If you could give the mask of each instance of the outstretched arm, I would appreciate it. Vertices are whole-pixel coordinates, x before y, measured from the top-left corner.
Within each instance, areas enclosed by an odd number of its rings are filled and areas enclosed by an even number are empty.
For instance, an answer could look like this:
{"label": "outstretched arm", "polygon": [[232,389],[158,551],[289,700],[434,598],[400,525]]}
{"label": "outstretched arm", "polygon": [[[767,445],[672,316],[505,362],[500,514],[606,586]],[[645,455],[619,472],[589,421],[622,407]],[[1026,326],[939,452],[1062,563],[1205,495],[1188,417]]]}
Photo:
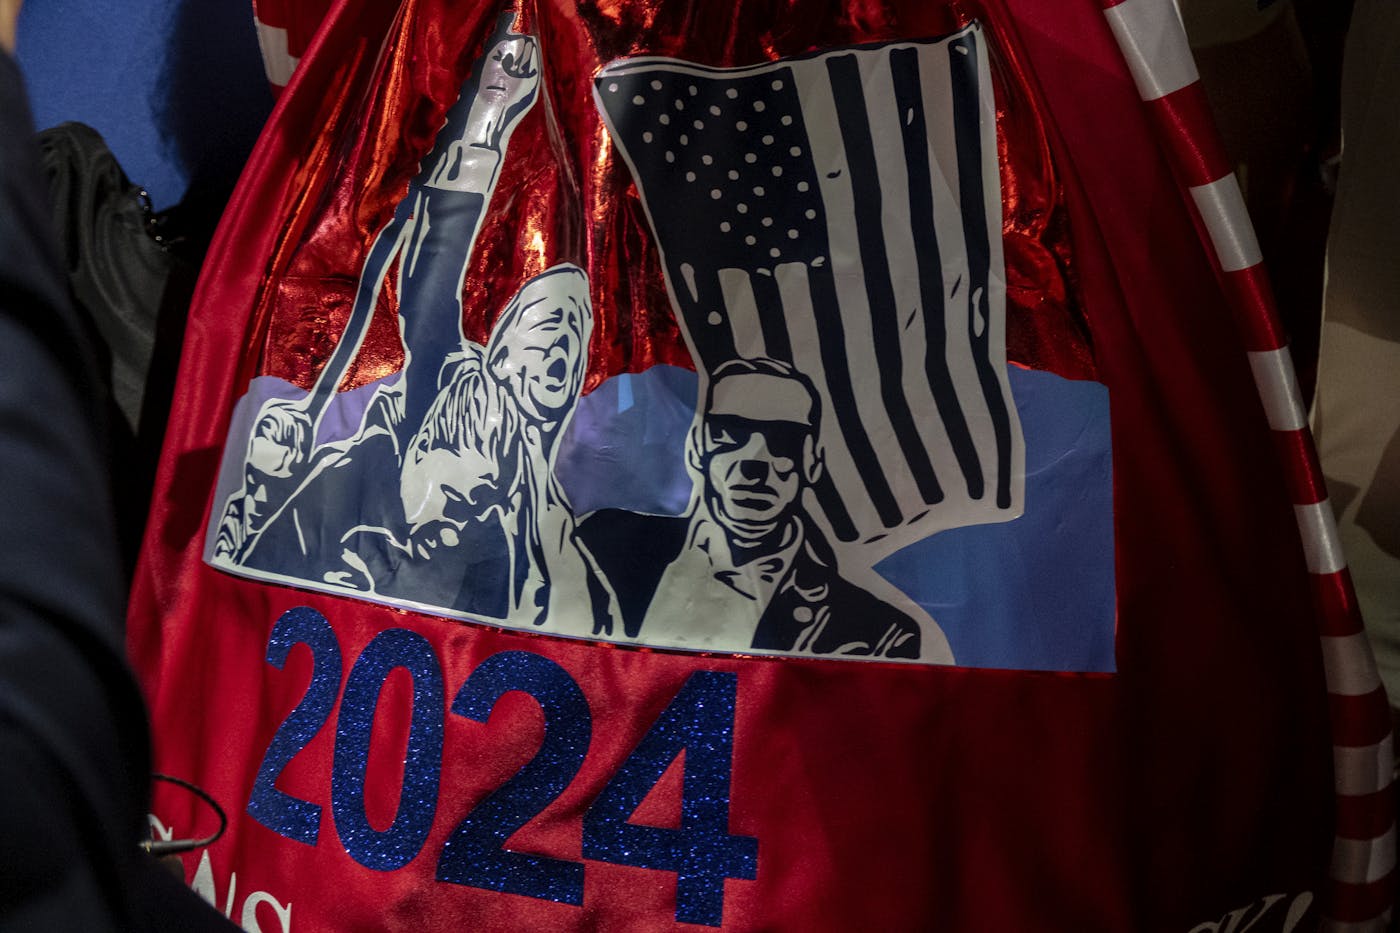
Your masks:
{"label": "outstretched arm", "polygon": [[403,429],[407,434],[416,429],[438,388],[436,377],[443,361],[462,347],[462,283],[498,177],[511,134],[537,97],[539,77],[535,63],[536,46],[532,38],[508,33],[497,36],[474,66],[470,80],[422,167],[423,172],[410,188],[413,222],[406,234],[399,280],[400,327],[407,355],[403,385],[405,401]]}
{"label": "outstretched arm", "polygon": [[458,121],[450,118],[424,168],[429,171],[427,186],[434,188],[487,194],[494,186],[508,137],[517,122],[533,102],[538,88],[537,46],[531,36],[509,35],[489,48],[476,67],[475,93],[457,106],[467,105],[465,119]]}

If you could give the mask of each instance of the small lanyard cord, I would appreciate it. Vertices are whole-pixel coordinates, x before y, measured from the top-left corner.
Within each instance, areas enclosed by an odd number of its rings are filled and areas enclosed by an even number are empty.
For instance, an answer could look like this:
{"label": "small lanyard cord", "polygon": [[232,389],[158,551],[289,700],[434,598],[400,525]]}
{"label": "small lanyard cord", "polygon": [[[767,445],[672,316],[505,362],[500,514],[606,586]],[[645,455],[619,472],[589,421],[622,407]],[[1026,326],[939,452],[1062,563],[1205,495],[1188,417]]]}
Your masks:
{"label": "small lanyard cord", "polygon": [[199,839],[145,840],[140,843],[141,849],[157,857],[177,854],[208,846],[220,838],[226,829],[228,821],[225,812],[220,806],[208,793],[191,783],[178,778],[158,773],[152,773],[152,779],[170,783],[186,789],[208,804],[217,814],[220,824],[218,829],[213,835]]}

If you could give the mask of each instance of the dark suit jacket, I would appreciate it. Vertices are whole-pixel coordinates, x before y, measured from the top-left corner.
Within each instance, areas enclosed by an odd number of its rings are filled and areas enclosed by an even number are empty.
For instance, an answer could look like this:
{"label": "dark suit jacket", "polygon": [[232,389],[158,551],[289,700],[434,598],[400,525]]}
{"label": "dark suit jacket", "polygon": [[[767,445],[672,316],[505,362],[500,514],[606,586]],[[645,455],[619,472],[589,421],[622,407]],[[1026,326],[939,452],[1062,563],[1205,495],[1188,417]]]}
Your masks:
{"label": "dark suit jacket", "polygon": [[[329,465],[314,474],[267,525],[246,555],[244,565],[317,585],[332,581],[351,588],[471,614],[503,619],[509,607],[508,550],[504,532],[492,519],[451,526],[451,545],[443,544],[445,523],[414,536],[406,522],[398,488],[400,467],[390,426],[380,433],[370,433],[349,449],[333,454]],[[373,578],[367,580],[362,569],[344,559],[349,551]]]}
{"label": "dark suit jacket", "polygon": [[[807,653],[918,659],[922,633],[917,621],[841,575],[832,552],[818,531],[804,520],[804,538],[774,596],[760,618],[750,648]],[[690,522],[687,517],[660,517],[613,509],[598,510],[578,525],[578,534],[595,557],[616,592],[627,636],[646,638],[641,624],[663,573],[683,548]]]}
{"label": "dark suit jacket", "polygon": [[[91,344],[68,299],[61,262],[48,224],[48,206],[19,75],[11,58],[0,51],[0,802],[0,930],[88,931],[230,927],[191,893],[149,872],[160,871],[136,846],[146,833],[149,769],[147,724],[142,699],[123,657],[124,594],[98,415],[105,410]],[[152,883],[172,889],[152,898]]]}

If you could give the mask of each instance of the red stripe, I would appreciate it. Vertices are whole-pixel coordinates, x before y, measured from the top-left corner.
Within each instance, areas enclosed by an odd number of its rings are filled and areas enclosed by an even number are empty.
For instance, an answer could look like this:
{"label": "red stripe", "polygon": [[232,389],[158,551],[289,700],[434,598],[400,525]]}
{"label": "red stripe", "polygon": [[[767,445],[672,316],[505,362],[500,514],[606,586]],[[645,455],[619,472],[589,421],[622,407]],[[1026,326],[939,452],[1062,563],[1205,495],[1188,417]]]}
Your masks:
{"label": "red stripe", "polygon": [[1394,822],[1392,803],[1393,790],[1388,787],[1372,794],[1357,796],[1338,796],[1337,801],[1336,835],[1343,838],[1363,840],[1379,838],[1389,831]]}
{"label": "red stripe", "polygon": [[[1267,273],[1261,263],[1246,269],[1221,274],[1222,284],[1227,298],[1233,309],[1247,351],[1277,350],[1287,345],[1287,338],[1274,310],[1275,304]],[[1203,230],[1203,242],[1214,252]]]}
{"label": "red stripe", "polygon": [[334,0],[253,0],[254,15],[261,22],[269,26],[286,30],[288,53],[294,57],[300,58],[304,55],[322,25],[328,18],[328,11]]}
{"label": "red stripe", "polygon": [[1343,696],[1329,693],[1328,699],[1334,746],[1356,747],[1373,745],[1383,740],[1391,732],[1390,709],[1384,688],[1378,688],[1372,692],[1358,696]]}
{"label": "red stripe", "polygon": [[1201,82],[1196,82],[1145,104],[1154,121],[1167,155],[1181,182],[1190,187],[1200,186],[1218,180],[1234,169],[1215,128],[1214,117]]}
{"label": "red stripe", "polygon": [[288,8],[290,4],[285,0],[253,0],[252,4],[255,17],[264,24],[275,28],[286,29],[291,20],[291,16]]}
{"label": "red stripe", "polygon": [[1344,636],[1358,633],[1364,628],[1348,569],[1344,568],[1333,574],[1310,574],[1315,600],[1320,610],[1319,619],[1322,636]]}
{"label": "red stripe", "polygon": [[1337,921],[1355,923],[1375,919],[1390,908],[1395,875],[1393,871],[1386,878],[1367,884],[1359,885],[1334,882],[1324,899],[1323,915]]}
{"label": "red stripe", "polygon": [[1292,503],[1298,505],[1312,505],[1328,498],[1327,490],[1310,432],[1304,429],[1289,431],[1274,431],[1272,437],[1282,464],[1303,464],[1305,468],[1286,471],[1286,478]]}

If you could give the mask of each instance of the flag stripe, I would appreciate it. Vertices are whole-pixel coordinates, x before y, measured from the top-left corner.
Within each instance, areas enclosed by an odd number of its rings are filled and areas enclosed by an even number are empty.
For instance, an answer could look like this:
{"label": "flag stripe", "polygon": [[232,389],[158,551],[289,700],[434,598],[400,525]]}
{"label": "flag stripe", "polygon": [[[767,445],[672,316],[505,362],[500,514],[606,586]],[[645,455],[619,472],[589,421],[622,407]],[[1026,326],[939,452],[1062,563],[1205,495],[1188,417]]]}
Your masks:
{"label": "flag stripe", "polygon": [[969,311],[968,329],[978,378],[993,426],[996,452],[996,503],[999,508],[1009,508],[1011,504],[1011,423],[1003,387],[989,355],[992,325],[990,314],[990,281],[991,251],[982,180],[981,105],[977,43],[965,37],[948,45],[953,100],[961,215],[968,254],[969,281],[965,287]]}
{"label": "flag stripe", "polygon": [[[849,379],[853,389],[851,416],[863,434],[858,439],[845,431],[845,422],[837,418],[850,458],[832,461],[832,479],[856,517],[857,540],[884,533],[903,519],[899,496],[917,494],[897,446],[887,443],[871,446],[870,461],[875,467],[866,466],[854,441],[893,436],[894,428],[878,394],[875,374],[881,365],[875,351],[872,320],[855,217],[857,209],[851,169],[839,131],[840,120],[828,70],[821,61],[796,65],[801,119],[819,196],[818,218],[825,236],[827,262],[812,261],[807,271],[813,304],[818,304],[824,282],[830,282],[836,308],[842,315],[841,329],[834,333],[817,321],[816,342],[804,345],[808,359],[799,360],[799,368],[808,368],[820,355],[833,411],[840,417],[843,408],[826,350],[843,349],[843,379]],[[840,349],[825,345],[839,338]]]}
{"label": "flag stripe", "polygon": [[[842,461],[840,468],[843,472],[854,469],[848,450],[843,444],[826,451],[828,468],[822,472],[815,486],[817,500],[831,527],[832,532],[839,541],[854,541],[859,535],[859,531],[834,481],[833,474],[836,460]],[[810,307],[811,299],[806,265],[801,263],[786,263],[776,267],[775,278],[784,304],[789,307],[804,309]],[[818,339],[813,316],[804,312],[791,316],[791,335],[795,345],[816,346]],[[826,405],[830,405],[829,393],[825,389],[828,383],[818,358],[808,365],[807,374],[816,386]]]}
{"label": "flag stripe", "polygon": [[858,474],[865,482],[873,504],[884,527],[889,528],[900,524],[901,512],[861,418],[851,380],[844,327],[835,278],[829,264],[809,270],[809,280],[812,296],[812,306],[818,331],[823,337],[819,344],[819,351],[830,389],[835,414]]}
{"label": "flag stripe", "polygon": [[926,345],[923,369],[937,410],[970,497],[977,500],[983,496],[984,479],[975,444],[955,388],[947,360],[946,314],[940,247],[935,224],[934,192],[929,157],[930,149],[917,55],[914,49],[894,49],[890,56],[896,111],[909,117],[899,122],[908,170],[908,200]]}
{"label": "flag stripe", "polygon": [[749,279],[756,306],[764,344],[764,356],[793,363],[793,353],[779,289],[773,275],[765,274],[768,270],[762,270]]}
{"label": "flag stripe", "polygon": [[847,162],[854,203],[859,247],[870,311],[880,394],[896,440],[925,504],[943,500],[943,494],[902,389],[903,362],[896,305],[882,226],[883,202],[882,183],[890,183],[879,174],[859,66],[854,55],[831,57],[826,62]]}
{"label": "flag stripe", "polygon": [[[853,381],[859,423],[868,436],[881,439],[892,438],[896,430],[880,398],[878,372],[882,364],[876,353],[873,320],[861,257],[862,251],[856,218],[857,206],[852,180],[854,175],[839,133],[840,119],[828,70],[821,61],[794,68],[799,77],[800,104],[821,205],[818,215],[826,238],[829,271],[836,287],[836,300],[844,315],[842,337],[847,355],[846,366]],[[833,480],[856,515],[862,516],[856,523],[863,539],[884,534],[904,517],[901,508],[888,513],[878,506],[878,491],[870,487],[871,472],[856,466],[849,470],[841,470],[841,460],[832,463]],[[884,441],[873,449],[882,480],[888,487],[894,502],[919,495],[898,446]],[[816,357],[815,343],[806,345],[807,356]],[[819,330],[818,341],[832,338]],[[813,275],[824,273],[814,262]],[[833,409],[838,404],[833,392]]]}
{"label": "flag stripe", "polygon": [[753,278],[741,270],[721,269],[717,274],[729,320],[735,350],[738,356],[745,358],[773,357],[766,343],[756,296]]}
{"label": "flag stripe", "polygon": [[[691,317],[702,322],[692,329],[697,353],[700,359],[696,362],[708,371],[737,355],[736,342],[739,338],[729,314],[719,315],[720,308],[729,311],[719,273],[707,267],[700,270],[690,270],[687,280],[694,283],[694,299],[686,303],[693,309]],[[759,330],[755,305],[749,326]],[[689,264],[681,264],[686,270]]]}

